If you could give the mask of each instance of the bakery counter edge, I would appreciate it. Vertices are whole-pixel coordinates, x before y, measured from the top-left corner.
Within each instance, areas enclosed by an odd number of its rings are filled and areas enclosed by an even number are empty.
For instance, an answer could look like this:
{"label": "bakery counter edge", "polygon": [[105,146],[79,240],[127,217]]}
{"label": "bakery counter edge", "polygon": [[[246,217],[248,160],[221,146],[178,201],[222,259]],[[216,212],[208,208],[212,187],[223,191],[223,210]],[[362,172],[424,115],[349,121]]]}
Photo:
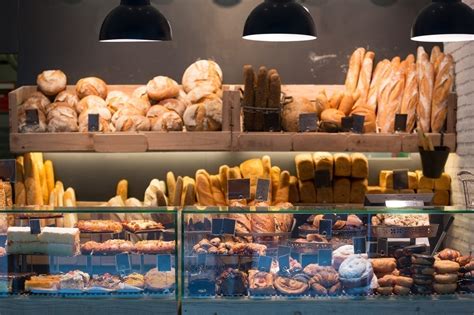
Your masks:
{"label": "bakery counter edge", "polygon": [[150,314],[176,314],[178,310],[178,301],[173,299],[139,298],[68,298],[46,297],[20,296],[0,299],[0,307],[2,315],[18,314],[20,309],[22,315],[36,314],[50,314],[48,315],[63,314],[73,315],[80,314],[107,314],[122,315],[139,314],[143,315]]}
{"label": "bakery counter edge", "polygon": [[216,299],[212,300],[192,299],[183,299],[182,304],[182,314],[191,315],[197,315],[218,314],[222,315],[243,314],[265,314],[265,313],[286,315],[323,314],[372,314],[376,315],[385,314],[472,314],[474,307],[474,294],[461,295],[410,297],[351,297],[306,299],[275,299],[269,300],[247,299]]}

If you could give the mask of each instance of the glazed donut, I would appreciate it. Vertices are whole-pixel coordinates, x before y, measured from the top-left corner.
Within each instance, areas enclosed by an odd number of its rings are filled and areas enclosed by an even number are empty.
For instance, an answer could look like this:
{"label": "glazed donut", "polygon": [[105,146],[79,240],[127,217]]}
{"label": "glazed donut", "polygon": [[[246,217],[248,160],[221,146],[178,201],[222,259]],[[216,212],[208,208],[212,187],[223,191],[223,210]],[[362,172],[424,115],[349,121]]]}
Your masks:
{"label": "glazed donut", "polygon": [[395,294],[400,295],[408,295],[410,292],[410,288],[408,287],[397,285],[395,285],[393,291]]}
{"label": "glazed donut", "polygon": [[66,89],[67,83],[67,78],[65,74],[60,70],[48,70],[43,72],[37,76],[37,84],[41,92],[42,92],[46,95],[51,96],[57,95],[60,92]]}
{"label": "glazed donut", "polygon": [[79,80],[76,85],[76,93],[81,100],[87,96],[93,95],[98,96],[104,100],[107,98],[108,90],[107,84],[101,79],[96,77],[88,77]]}
{"label": "glazed donut", "polygon": [[437,274],[438,273],[444,274],[445,273],[456,273],[459,271],[460,267],[461,266],[457,263],[449,260],[437,260],[434,264]]}
{"label": "glazed donut", "polygon": [[429,275],[433,275],[435,271],[436,270],[432,267],[424,265],[413,264],[411,268],[411,270],[414,274]]}
{"label": "glazed donut", "polygon": [[170,78],[162,76],[157,76],[148,82],[147,88],[148,97],[156,101],[158,101],[170,98],[174,98],[178,96],[180,89],[178,83]]}
{"label": "glazed donut", "polygon": [[407,287],[405,288],[409,288],[413,285],[413,281],[414,282],[412,278],[408,277],[401,276],[397,276],[396,278],[395,276],[395,284],[398,286]]}
{"label": "glazed donut", "polygon": [[433,289],[439,294],[451,294],[455,292],[457,288],[457,284],[455,283],[446,284],[434,283],[433,285]]}
{"label": "glazed donut", "polygon": [[411,259],[413,264],[425,265],[432,266],[435,260],[435,258],[431,256],[427,255],[417,254],[413,254]]}
{"label": "glazed donut", "polygon": [[445,274],[436,274],[434,277],[435,282],[441,284],[445,284],[456,283],[458,279],[458,274],[456,273],[449,273]]}
{"label": "glazed donut", "polygon": [[387,296],[392,294],[393,292],[393,288],[392,286],[389,286],[385,287],[380,287],[376,289],[376,291],[378,294]]}
{"label": "glazed donut", "polygon": [[433,281],[433,277],[432,276],[424,275],[420,275],[416,274],[412,276],[415,284],[420,285],[431,285]]}

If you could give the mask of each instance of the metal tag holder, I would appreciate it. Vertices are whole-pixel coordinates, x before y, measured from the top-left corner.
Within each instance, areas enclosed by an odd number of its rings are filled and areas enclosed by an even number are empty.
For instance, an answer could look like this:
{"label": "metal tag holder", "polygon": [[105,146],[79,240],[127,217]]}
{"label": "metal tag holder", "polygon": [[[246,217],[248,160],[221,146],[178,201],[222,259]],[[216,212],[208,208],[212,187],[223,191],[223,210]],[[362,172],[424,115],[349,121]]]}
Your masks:
{"label": "metal tag holder", "polygon": [[465,204],[468,209],[474,209],[474,174],[470,172],[466,171],[462,171],[458,173],[458,177],[461,182],[463,189],[465,201]]}

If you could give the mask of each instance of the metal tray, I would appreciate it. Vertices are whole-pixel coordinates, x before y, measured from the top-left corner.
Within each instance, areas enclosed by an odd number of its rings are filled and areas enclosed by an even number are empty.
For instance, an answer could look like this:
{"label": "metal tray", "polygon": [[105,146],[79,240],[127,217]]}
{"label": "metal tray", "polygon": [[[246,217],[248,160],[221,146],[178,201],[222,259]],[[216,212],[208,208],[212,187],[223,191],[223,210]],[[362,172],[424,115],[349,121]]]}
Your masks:
{"label": "metal tray", "polygon": [[439,225],[437,224],[432,224],[427,226],[416,226],[412,227],[398,226],[387,226],[383,225],[375,226],[371,226],[369,229],[371,236],[375,237],[384,238],[411,238],[432,237],[436,237]]}
{"label": "metal tray", "polygon": [[[360,228],[350,229],[332,230],[332,235],[341,238],[349,238],[361,236],[366,236],[367,234],[367,227],[365,226]],[[312,229],[304,228],[302,226],[298,227],[298,233],[300,237],[305,238],[309,234],[319,234],[319,229]]]}
{"label": "metal tray", "polygon": [[298,253],[313,253],[320,249],[332,249],[332,244],[328,242],[329,243],[321,242],[314,242],[308,243],[296,242],[296,240],[289,240],[288,242],[288,246]]}

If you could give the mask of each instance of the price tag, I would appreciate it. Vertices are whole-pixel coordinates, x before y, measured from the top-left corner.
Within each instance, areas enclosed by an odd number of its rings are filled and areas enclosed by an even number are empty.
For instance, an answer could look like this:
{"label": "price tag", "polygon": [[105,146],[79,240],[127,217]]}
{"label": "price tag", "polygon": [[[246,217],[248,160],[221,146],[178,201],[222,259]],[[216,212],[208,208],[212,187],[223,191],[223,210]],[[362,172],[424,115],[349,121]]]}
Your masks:
{"label": "price tag", "polygon": [[256,196],[255,200],[258,201],[268,201],[269,192],[270,184],[270,180],[268,179],[264,179],[258,178],[257,183],[256,192]]}
{"label": "price tag", "polygon": [[301,264],[303,268],[310,264],[318,264],[319,261],[318,254],[302,254],[301,257]]}
{"label": "price tag", "polygon": [[380,255],[385,256],[389,255],[388,254],[388,243],[387,239],[383,238],[379,238],[377,241],[377,251]]}
{"label": "price tag", "polygon": [[364,237],[354,237],[353,239],[354,253],[357,254],[361,254],[366,253],[366,238]]}
{"label": "price tag", "polygon": [[406,114],[396,114],[395,119],[395,132],[406,132],[407,130],[407,121],[408,115]]}
{"label": "price tag", "polygon": [[341,122],[341,124],[342,128],[341,128],[343,132],[351,132],[352,130],[353,123],[353,119],[350,115],[349,117],[342,117]]}
{"label": "price tag", "polygon": [[316,113],[304,113],[299,115],[299,132],[316,132],[317,130],[317,126],[318,118]]}
{"label": "price tag", "polygon": [[16,160],[14,159],[6,159],[4,160],[0,160],[0,178],[5,181],[8,181],[14,183],[16,182]]}
{"label": "price tag", "polygon": [[280,271],[285,271],[290,269],[290,256],[288,253],[287,255],[279,256],[278,260],[279,264],[279,267]]}
{"label": "price tag", "polygon": [[220,234],[227,235],[235,235],[236,220],[234,219],[223,218],[222,229],[222,233]]}
{"label": "price tag", "polygon": [[393,188],[396,190],[403,189],[407,189],[409,188],[408,177],[408,170],[406,169],[402,169],[400,170],[394,170],[393,173]]}
{"label": "price tag", "polygon": [[95,132],[99,131],[99,114],[88,114],[88,131],[91,132]]}
{"label": "price tag", "polygon": [[27,109],[26,111],[25,109],[26,120],[26,124],[29,125],[38,125],[39,123],[38,109]]}
{"label": "price tag", "polygon": [[171,271],[171,255],[167,254],[159,254],[161,255],[157,255],[157,270],[162,272],[166,272]]}
{"label": "price tag", "polygon": [[343,221],[347,221],[348,217],[348,214],[337,214],[337,219]]}
{"label": "price tag", "polygon": [[325,214],[323,217],[324,220],[331,220],[332,222],[336,222],[337,220],[337,216],[334,214]]}
{"label": "price tag", "polygon": [[250,199],[250,179],[246,178],[248,179],[232,179],[228,180],[228,198],[229,200],[233,200]]}
{"label": "price tag", "polygon": [[331,238],[332,236],[332,229],[333,221],[331,220],[324,220],[324,219],[319,221],[319,234],[324,236],[327,238]]}
{"label": "price tag", "polygon": [[331,175],[329,170],[325,169],[321,170],[316,170],[314,179],[316,188],[332,187],[331,180]]}
{"label": "price tag", "polygon": [[272,261],[272,257],[266,256],[260,256],[258,260],[258,270],[261,271],[270,272],[271,268]]}
{"label": "price tag", "polygon": [[270,112],[272,113],[265,113],[263,114],[264,118],[264,131],[269,132],[280,132],[281,128],[280,113]]}
{"label": "price tag", "polygon": [[377,253],[377,249],[378,243],[376,242],[368,242],[368,253],[373,254]]}
{"label": "price tag", "polygon": [[207,255],[208,254],[198,254],[197,257],[197,262],[198,266],[204,266],[206,265]]}
{"label": "price tag", "polygon": [[363,133],[365,120],[365,116],[361,115],[352,115],[353,124],[352,125],[352,131],[355,133],[361,134]]}
{"label": "price tag", "polygon": [[424,200],[386,200],[385,203],[386,207],[389,208],[403,208],[416,207],[414,208],[424,207],[425,205],[423,201]]}
{"label": "price tag", "polygon": [[29,222],[30,229],[30,233],[33,235],[37,235],[41,233],[41,229],[40,220],[38,219],[30,219]]}
{"label": "price tag", "polygon": [[284,256],[286,255],[290,255],[291,253],[291,248],[287,246],[278,246],[278,257]]}
{"label": "price tag", "polygon": [[319,266],[331,266],[332,264],[332,250],[330,249],[320,249],[318,252],[318,262]]}
{"label": "price tag", "polygon": [[215,218],[217,219],[212,219],[211,225],[211,229],[212,235],[221,235],[223,230],[223,219]]}
{"label": "price tag", "polygon": [[130,256],[131,255],[123,253],[125,254],[119,254],[115,256],[116,264],[116,268],[117,272],[121,273],[121,272],[125,273],[131,271],[131,261]]}

